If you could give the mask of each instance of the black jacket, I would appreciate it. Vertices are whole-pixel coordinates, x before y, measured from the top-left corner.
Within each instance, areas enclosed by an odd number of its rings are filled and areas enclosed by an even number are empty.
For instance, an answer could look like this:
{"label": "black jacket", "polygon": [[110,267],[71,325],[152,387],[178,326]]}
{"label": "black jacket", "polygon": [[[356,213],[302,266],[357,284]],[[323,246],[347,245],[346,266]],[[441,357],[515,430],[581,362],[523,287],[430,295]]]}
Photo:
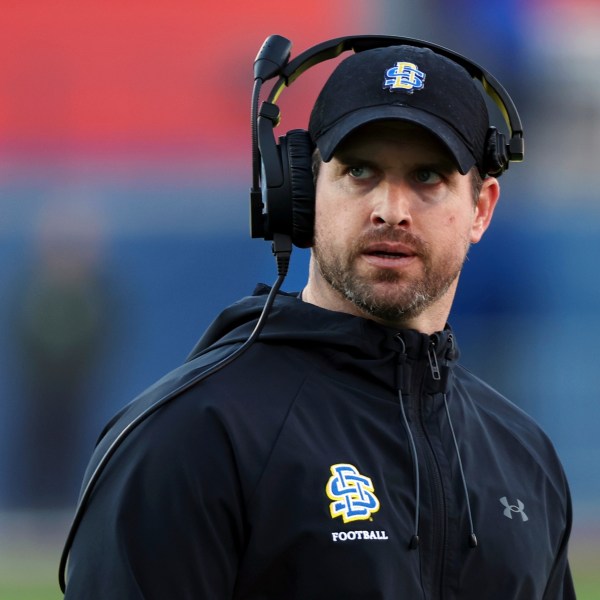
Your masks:
{"label": "black jacket", "polygon": [[208,330],[187,363],[158,382],[115,417],[99,441],[87,472],[88,479],[107,449],[128,423],[160,398],[170,399],[129,433],[99,477],[74,540],[69,561],[66,600],[203,599],[285,600],[354,599],[567,600],[575,597],[566,555],[571,519],[569,491],[561,465],[548,438],[528,416],[457,363],[458,351],[450,329],[430,337],[413,331],[395,331],[368,320],[321,309],[280,293],[258,342],[228,366],[190,386],[193,379],[248,338],[265,299],[261,294],[245,299],[224,311]]}

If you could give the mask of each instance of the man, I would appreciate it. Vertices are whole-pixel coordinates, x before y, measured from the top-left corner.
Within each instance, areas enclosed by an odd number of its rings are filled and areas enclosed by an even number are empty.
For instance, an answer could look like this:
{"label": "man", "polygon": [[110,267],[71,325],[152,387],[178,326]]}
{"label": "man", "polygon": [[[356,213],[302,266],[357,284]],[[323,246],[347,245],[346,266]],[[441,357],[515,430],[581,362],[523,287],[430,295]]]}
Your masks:
{"label": "man", "polygon": [[[170,374],[117,415],[100,440],[86,480],[116,439],[123,437],[94,486],[72,543],[65,598],[73,599],[369,599],[424,598],[506,600],[554,600],[575,598],[566,554],[572,518],[568,486],[553,447],[542,431],[520,410],[459,365],[456,340],[447,322],[462,266],[471,244],[478,243],[491,221],[500,187],[486,166],[488,116],[482,96],[465,69],[424,47],[399,46],[363,51],[342,62],[325,85],[312,112],[309,130],[315,146],[316,197],[315,227],[308,281],[301,294],[279,294],[258,340],[228,365],[206,377],[194,378],[249,338],[264,304],[265,287],[224,311],[206,333],[186,365]],[[421,74],[391,91],[386,73],[400,63]],[[155,411],[159,399],[171,399]]]}

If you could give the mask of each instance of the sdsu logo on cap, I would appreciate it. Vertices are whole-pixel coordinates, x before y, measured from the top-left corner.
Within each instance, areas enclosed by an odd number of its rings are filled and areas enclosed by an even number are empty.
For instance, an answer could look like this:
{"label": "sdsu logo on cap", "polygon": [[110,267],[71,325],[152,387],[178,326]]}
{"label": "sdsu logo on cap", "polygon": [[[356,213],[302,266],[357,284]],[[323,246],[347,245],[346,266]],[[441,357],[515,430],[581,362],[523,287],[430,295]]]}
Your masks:
{"label": "sdsu logo on cap", "polygon": [[360,474],[356,467],[350,464],[343,463],[332,465],[330,469],[332,474],[326,486],[326,494],[331,501],[330,506],[331,518],[342,517],[344,523],[360,520],[368,520],[371,515],[379,510],[380,504],[374,493],[374,487],[370,478]]}
{"label": "sdsu logo on cap", "polygon": [[423,89],[426,74],[418,69],[416,64],[408,62],[397,62],[394,66],[386,70],[383,88],[387,88],[391,91],[402,90],[412,94],[416,90]]}

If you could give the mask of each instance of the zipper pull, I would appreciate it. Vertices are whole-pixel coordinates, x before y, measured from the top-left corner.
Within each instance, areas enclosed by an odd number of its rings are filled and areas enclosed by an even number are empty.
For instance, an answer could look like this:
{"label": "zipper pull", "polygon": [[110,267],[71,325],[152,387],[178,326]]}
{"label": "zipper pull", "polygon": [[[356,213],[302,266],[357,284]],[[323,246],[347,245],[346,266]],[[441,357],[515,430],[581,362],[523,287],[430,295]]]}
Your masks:
{"label": "zipper pull", "polygon": [[398,353],[398,357],[396,365],[396,386],[399,392],[403,390],[405,379],[409,379],[404,377],[406,366],[406,362],[407,356],[405,343],[401,335],[402,334],[396,334],[395,339],[400,345],[400,349]]}
{"label": "zipper pull", "polygon": [[455,346],[453,333],[449,333],[447,339],[447,348],[445,356],[446,360],[452,361],[456,359],[458,355],[457,350]]}
{"label": "zipper pull", "polygon": [[433,380],[438,381],[441,379],[441,374],[435,350],[435,343],[431,342],[428,349],[428,356],[430,368]]}

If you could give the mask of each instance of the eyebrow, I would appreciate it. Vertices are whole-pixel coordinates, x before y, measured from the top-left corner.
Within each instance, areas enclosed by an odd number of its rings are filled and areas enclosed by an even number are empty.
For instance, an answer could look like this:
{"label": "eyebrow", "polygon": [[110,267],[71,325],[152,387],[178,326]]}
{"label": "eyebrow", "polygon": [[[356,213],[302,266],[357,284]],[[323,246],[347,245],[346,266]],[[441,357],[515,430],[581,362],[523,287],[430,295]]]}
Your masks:
{"label": "eyebrow", "polygon": [[360,152],[353,150],[342,150],[334,154],[333,158],[338,162],[347,165],[355,163],[366,164],[372,164],[374,160],[360,156]]}
{"label": "eyebrow", "polygon": [[421,164],[420,168],[430,169],[448,175],[458,171],[458,166],[452,159],[443,157],[445,158],[440,158],[430,161],[425,161]]}
{"label": "eyebrow", "polygon": [[[415,168],[420,169],[426,169],[442,173],[448,175],[459,171],[456,163],[449,157],[440,156],[430,159],[425,159],[415,162]],[[341,166],[348,166],[356,164],[363,165],[369,167],[378,167],[381,162],[367,157],[365,153],[358,150],[342,150],[333,157]]]}

